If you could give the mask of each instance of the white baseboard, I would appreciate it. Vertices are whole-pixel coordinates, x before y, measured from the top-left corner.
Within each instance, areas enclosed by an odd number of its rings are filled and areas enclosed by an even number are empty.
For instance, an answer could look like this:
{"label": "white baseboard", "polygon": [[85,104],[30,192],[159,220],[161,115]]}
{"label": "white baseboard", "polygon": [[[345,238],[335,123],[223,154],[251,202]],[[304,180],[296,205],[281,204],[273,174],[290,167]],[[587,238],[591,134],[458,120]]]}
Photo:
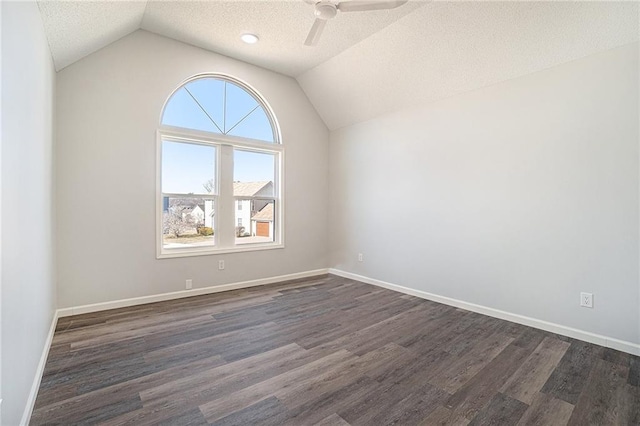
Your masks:
{"label": "white baseboard", "polygon": [[329,273],[362,282],[385,288],[432,301],[456,307],[490,316],[562,335],[635,355],[640,356],[640,344],[633,343],[549,322],[496,309],[463,301],[410,288],[336,269],[329,269]]}
{"label": "white baseboard", "polygon": [[53,315],[52,321],[50,327],[43,349],[41,356],[35,375],[34,379],[23,414],[20,425],[24,426],[28,425],[33,411],[37,396],[46,363],[54,334],[58,318],[58,311],[56,310]]}
{"label": "white baseboard", "polygon": [[207,287],[139,297],[73,307],[58,309],[57,314],[58,317],[63,317],[119,308],[151,303],[195,296],[239,289],[292,280],[327,274],[329,269],[319,269],[309,271],[253,280]]}

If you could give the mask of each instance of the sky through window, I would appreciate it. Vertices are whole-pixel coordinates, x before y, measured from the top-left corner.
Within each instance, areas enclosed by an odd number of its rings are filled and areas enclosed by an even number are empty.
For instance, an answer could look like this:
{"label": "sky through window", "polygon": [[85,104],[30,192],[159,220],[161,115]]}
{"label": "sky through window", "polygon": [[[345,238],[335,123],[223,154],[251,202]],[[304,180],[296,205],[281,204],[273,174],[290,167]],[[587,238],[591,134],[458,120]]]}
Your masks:
{"label": "sky through window", "polygon": [[[162,117],[162,124],[172,126],[214,133],[253,139],[273,143],[274,137],[273,130],[266,112],[260,103],[242,87],[227,81],[215,78],[201,78],[188,83],[176,91],[168,101]],[[209,180],[215,178],[215,147],[179,142],[164,141],[162,147],[162,191],[166,193],[207,193],[203,186]],[[234,180],[244,182],[262,181],[265,176],[274,176],[274,165],[272,161],[265,161],[263,157],[237,151],[234,167]]]}

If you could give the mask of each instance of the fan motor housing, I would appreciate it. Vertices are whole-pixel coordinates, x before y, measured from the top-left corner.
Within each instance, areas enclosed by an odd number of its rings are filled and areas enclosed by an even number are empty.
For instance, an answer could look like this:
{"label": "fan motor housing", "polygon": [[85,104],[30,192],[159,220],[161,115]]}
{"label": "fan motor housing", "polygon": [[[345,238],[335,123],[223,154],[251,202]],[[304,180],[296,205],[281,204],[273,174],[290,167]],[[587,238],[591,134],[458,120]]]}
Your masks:
{"label": "fan motor housing", "polygon": [[319,19],[327,20],[331,19],[335,17],[337,13],[337,9],[335,4],[330,1],[321,1],[315,5],[315,16]]}

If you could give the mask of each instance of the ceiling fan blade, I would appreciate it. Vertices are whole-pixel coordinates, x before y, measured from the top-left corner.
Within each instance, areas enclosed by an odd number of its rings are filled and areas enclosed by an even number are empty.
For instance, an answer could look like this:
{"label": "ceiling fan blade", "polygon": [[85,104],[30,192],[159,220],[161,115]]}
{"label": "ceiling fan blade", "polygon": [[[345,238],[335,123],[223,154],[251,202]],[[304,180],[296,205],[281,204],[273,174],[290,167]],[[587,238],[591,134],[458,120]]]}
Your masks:
{"label": "ceiling fan blade", "polygon": [[327,21],[322,19],[316,19],[314,22],[306,40],[304,44],[308,46],[313,46],[317,44],[325,26]]}
{"label": "ceiling fan blade", "polygon": [[382,10],[393,9],[403,5],[409,1],[407,0],[401,0],[379,1],[364,1],[355,0],[349,1],[342,2],[337,5],[337,9],[343,12],[354,12],[363,11]]}

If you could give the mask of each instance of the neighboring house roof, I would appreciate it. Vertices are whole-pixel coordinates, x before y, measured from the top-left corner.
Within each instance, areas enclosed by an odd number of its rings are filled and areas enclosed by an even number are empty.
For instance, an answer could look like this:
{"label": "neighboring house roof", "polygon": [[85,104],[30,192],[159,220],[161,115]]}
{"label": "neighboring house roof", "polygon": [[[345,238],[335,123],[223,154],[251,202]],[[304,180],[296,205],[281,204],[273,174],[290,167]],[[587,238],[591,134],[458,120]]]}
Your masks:
{"label": "neighboring house roof", "polygon": [[169,203],[169,207],[182,210],[183,211],[186,209],[194,209],[197,207],[204,211],[204,203],[201,203],[202,200],[199,198],[170,198]]}
{"label": "neighboring house roof", "polygon": [[252,220],[259,221],[273,221],[274,205],[273,203],[268,203],[257,213],[251,218]]}
{"label": "neighboring house roof", "polygon": [[269,186],[272,188],[273,184],[271,181],[260,181],[258,182],[234,182],[234,196],[242,196],[249,197],[254,196],[261,191]]}
{"label": "neighboring house roof", "polygon": [[204,212],[200,206],[198,205],[196,205],[192,207],[184,206],[181,211],[184,214],[193,214],[191,213],[199,214],[203,214]]}

